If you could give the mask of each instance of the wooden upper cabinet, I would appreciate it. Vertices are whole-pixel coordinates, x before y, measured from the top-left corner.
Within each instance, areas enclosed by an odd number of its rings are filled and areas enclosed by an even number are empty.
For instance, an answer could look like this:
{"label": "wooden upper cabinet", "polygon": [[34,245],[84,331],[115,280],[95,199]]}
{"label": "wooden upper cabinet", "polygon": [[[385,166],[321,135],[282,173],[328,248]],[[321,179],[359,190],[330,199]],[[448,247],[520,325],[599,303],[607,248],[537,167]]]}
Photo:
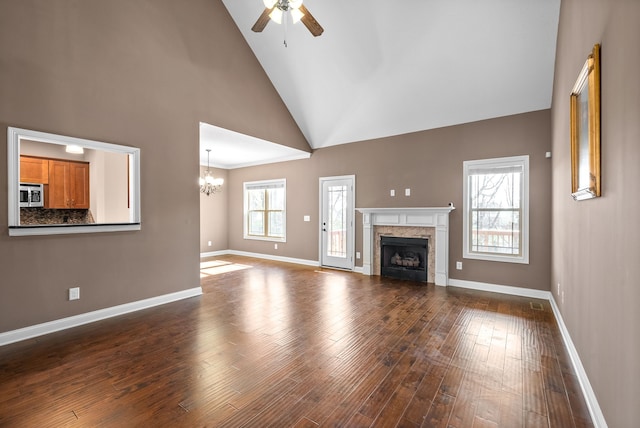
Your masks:
{"label": "wooden upper cabinet", "polygon": [[88,209],[90,204],[89,181],[89,164],[85,162],[66,161],[58,160],[49,160],[49,182],[46,207],[57,209]]}
{"label": "wooden upper cabinet", "polygon": [[69,208],[70,200],[69,162],[65,161],[49,160],[49,188],[45,195],[47,199],[46,208]]}
{"label": "wooden upper cabinet", "polygon": [[48,170],[49,164],[49,160],[45,158],[26,156],[20,156],[20,182],[25,183],[30,183],[49,184],[49,174]]}
{"label": "wooden upper cabinet", "polygon": [[72,208],[81,209],[88,209],[90,206],[89,167],[89,163],[79,162],[70,162],[70,175]]}

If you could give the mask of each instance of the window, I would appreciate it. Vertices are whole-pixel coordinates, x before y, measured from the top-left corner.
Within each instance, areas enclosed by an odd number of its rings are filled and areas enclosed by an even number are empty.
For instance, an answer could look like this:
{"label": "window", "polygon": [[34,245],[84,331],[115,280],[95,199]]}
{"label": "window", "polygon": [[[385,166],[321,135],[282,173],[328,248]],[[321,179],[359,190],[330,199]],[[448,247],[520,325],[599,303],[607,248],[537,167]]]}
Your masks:
{"label": "window", "polygon": [[275,180],[252,182],[248,182],[244,183],[244,212],[245,214],[244,239],[257,239],[281,241],[286,241],[286,179]]}
{"label": "window", "polygon": [[464,203],[463,256],[467,258],[528,264],[528,190],[529,156],[517,156],[503,158],[469,161],[464,161]]}

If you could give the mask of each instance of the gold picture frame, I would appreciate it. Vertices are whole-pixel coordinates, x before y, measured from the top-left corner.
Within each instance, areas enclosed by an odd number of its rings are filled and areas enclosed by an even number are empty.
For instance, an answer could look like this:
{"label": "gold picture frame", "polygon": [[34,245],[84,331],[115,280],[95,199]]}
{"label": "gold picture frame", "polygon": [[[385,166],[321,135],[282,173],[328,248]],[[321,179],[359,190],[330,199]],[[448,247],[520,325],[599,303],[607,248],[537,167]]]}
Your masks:
{"label": "gold picture frame", "polygon": [[570,101],[571,146],[572,188],[572,197],[576,200],[582,200],[594,198],[601,196],[600,163],[600,44],[595,44],[576,81],[571,94]]}

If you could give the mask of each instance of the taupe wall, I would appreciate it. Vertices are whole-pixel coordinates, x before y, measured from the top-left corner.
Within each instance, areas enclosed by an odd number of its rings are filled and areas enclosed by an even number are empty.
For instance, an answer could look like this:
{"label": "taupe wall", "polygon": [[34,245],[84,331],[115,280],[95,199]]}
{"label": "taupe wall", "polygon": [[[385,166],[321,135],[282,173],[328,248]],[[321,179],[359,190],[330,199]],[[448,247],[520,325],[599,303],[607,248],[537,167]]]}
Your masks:
{"label": "taupe wall", "polygon": [[[224,181],[221,192],[207,196],[201,193],[200,196],[200,252],[205,253],[229,249],[228,242],[228,199],[229,195],[228,184],[228,171],[223,169],[211,168],[212,173],[215,178],[223,178]],[[202,177],[206,167],[200,166],[200,173]],[[211,247],[207,244],[211,240]]]}
{"label": "taupe wall", "polygon": [[[192,0],[187,3],[173,0],[4,0],[0,1],[0,187],[0,332],[6,331],[103,308],[199,286],[199,194],[197,189],[199,121],[205,122],[305,150],[310,148],[221,2],[217,0]],[[8,237],[7,226],[6,126],[17,127],[141,147],[142,230],[138,232],[38,237]],[[68,287],[81,287],[80,301],[66,301]]]}
{"label": "taupe wall", "polygon": [[[636,427],[640,418],[640,366],[637,359],[640,354],[640,229],[639,225],[640,195],[637,188],[640,181],[640,81],[637,76],[640,65],[640,1],[597,1],[563,0],[561,8],[552,111],[553,167],[553,235],[552,290],[608,424],[612,427]],[[602,75],[601,96],[602,198],[575,203],[570,197],[569,94],[580,70],[595,43],[601,43],[601,65]]]}
{"label": "taupe wall", "polygon": [[[449,273],[451,278],[547,290],[550,282],[551,176],[551,160],[545,158],[545,152],[550,150],[550,110],[530,113],[370,141],[354,143],[315,150],[310,159],[233,170],[229,171],[229,249],[269,254],[318,261],[318,246],[319,177],[356,174],[356,207],[446,206],[451,201],[460,208],[452,213],[451,218]],[[530,154],[531,181],[530,186],[530,222],[531,240],[529,265],[462,259],[462,162],[468,160],[519,155]],[[275,178],[287,178],[287,242],[280,244],[276,251],[272,242],[244,240],[242,218],[242,182]],[[357,215],[356,250],[362,252],[362,217]],[[463,261],[463,271],[455,270],[455,260]],[[404,197],[404,188],[411,188],[411,197]],[[311,222],[303,222],[303,215],[311,215]],[[388,196],[391,189],[396,189],[396,197]]]}

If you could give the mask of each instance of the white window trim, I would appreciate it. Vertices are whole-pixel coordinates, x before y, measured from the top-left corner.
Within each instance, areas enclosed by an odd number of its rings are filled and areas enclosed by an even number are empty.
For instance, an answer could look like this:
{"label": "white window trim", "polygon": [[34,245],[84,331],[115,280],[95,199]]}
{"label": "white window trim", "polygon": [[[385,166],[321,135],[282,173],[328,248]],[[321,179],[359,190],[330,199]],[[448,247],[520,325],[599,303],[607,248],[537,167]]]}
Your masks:
{"label": "white window trim", "polygon": [[[276,242],[286,242],[286,220],[287,216],[286,189],[286,179],[282,179],[262,180],[258,181],[246,182],[243,183],[243,221],[244,239],[249,240]],[[283,228],[284,238],[268,237],[262,237],[248,234],[248,197],[247,192],[248,188],[261,185],[268,185],[270,184],[282,184],[284,188],[284,201]]]}
{"label": "white window trim", "polygon": [[[529,264],[529,155],[467,161],[463,161],[463,258],[493,261],[525,264]],[[522,234],[521,238],[522,250],[522,254],[518,256],[484,254],[480,254],[469,251],[469,233],[470,229],[469,224],[470,219],[469,188],[469,171],[471,167],[488,166],[515,165],[513,164],[522,165],[524,169],[522,184]]]}

